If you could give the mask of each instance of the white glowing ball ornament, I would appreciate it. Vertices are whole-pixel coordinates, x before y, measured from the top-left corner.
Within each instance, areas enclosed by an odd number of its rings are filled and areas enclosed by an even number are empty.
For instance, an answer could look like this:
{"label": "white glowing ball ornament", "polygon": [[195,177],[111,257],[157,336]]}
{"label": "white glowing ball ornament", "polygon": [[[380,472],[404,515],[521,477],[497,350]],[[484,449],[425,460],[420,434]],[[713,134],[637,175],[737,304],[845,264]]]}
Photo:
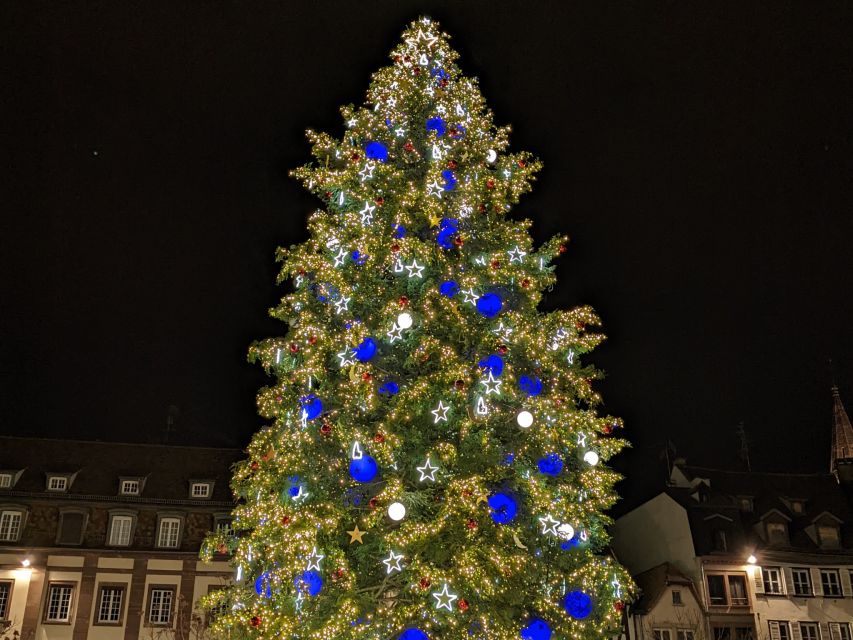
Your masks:
{"label": "white glowing ball ornament", "polygon": [[413,323],[412,317],[408,312],[403,312],[398,315],[397,320],[397,325],[402,329],[407,329],[411,327]]}
{"label": "white glowing ball ornament", "polygon": [[392,521],[400,521],[405,517],[406,513],[406,508],[401,502],[395,502],[390,504],[388,508],[388,515]]}
{"label": "white glowing ball ornament", "polygon": [[584,461],[591,466],[596,466],[599,461],[599,455],[594,451],[587,451],[583,457]]}
{"label": "white glowing ball ornament", "polygon": [[487,162],[491,164],[495,162],[497,158],[497,152],[493,149],[489,149],[486,155],[486,158]]}
{"label": "white glowing ball ornament", "polygon": [[574,530],[572,526],[568,523],[564,523],[557,527],[557,531],[560,537],[565,540],[570,540],[574,535]]}
{"label": "white glowing ball ornament", "polygon": [[529,428],[533,423],[533,415],[528,411],[525,410],[520,412],[517,416],[517,422],[520,427],[525,428]]}

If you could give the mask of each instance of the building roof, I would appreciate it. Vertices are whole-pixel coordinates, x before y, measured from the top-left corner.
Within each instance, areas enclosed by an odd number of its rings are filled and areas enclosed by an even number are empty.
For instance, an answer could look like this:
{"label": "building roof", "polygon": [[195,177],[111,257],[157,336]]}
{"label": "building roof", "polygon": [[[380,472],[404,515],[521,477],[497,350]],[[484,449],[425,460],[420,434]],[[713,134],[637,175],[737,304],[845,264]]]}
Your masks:
{"label": "building roof", "polygon": [[842,402],[840,396],[837,386],[832,386],[833,404],[833,426],[830,465],[830,471],[835,472],[840,461],[848,463],[853,463],[853,427]]}
{"label": "building roof", "polygon": [[[737,553],[742,549],[762,547],[764,543],[758,535],[759,524],[767,518],[787,522],[791,548],[803,552],[826,553],[808,532],[817,520],[829,518],[841,523],[841,553],[853,551],[853,514],[844,492],[833,473],[805,474],[731,471],[683,465],[679,465],[678,469],[687,482],[670,488],[667,492],[687,508],[697,554],[702,555],[714,553],[713,529],[727,530],[729,551]],[[752,510],[740,508],[742,499],[752,500]],[[795,501],[803,506],[801,513],[793,508]]]}
{"label": "building roof", "polygon": [[632,605],[632,611],[636,613],[647,613],[651,611],[669,586],[678,585],[687,588],[694,596],[699,601],[694,591],[692,581],[670,563],[666,562],[634,576],[634,580],[639,588],[640,596]]}
{"label": "building roof", "polygon": [[[0,436],[0,471],[23,471],[11,489],[0,489],[0,501],[3,495],[22,495],[48,497],[104,498],[119,499],[119,478],[145,478],[141,497],[120,497],[124,501],[150,502],[233,503],[230,485],[232,464],[246,457],[242,450],[202,447],[117,443],[107,442]],[[45,491],[47,474],[75,474],[68,490],[63,494]],[[213,481],[213,492],[209,499],[189,500],[189,481]]]}

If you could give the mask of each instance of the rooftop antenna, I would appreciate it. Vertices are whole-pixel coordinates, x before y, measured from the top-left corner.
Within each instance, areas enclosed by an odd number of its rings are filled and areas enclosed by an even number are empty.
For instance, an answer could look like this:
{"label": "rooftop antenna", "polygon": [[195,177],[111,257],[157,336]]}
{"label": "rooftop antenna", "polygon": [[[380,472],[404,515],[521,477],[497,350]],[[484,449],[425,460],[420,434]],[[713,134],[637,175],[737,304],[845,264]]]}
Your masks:
{"label": "rooftop antenna", "polygon": [[176,405],[170,404],[167,409],[166,424],[164,428],[164,444],[168,444],[170,435],[175,429],[175,423],[176,419],[180,413],[180,409]]}
{"label": "rooftop antenna", "polygon": [[751,467],[749,455],[749,446],[743,420],[741,421],[737,427],[736,432],[740,440],[740,448],[739,455],[741,459],[746,465],[747,471],[751,472]]}

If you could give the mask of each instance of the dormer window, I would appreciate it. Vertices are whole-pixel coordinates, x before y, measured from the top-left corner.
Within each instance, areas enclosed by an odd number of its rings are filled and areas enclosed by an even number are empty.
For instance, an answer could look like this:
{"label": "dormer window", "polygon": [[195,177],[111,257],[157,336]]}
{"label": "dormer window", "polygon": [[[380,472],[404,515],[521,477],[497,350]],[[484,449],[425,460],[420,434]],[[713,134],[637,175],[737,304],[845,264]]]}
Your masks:
{"label": "dormer window", "polygon": [[746,496],[742,496],[738,499],[739,505],[739,509],[743,512],[750,513],[754,510],[753,498]]}
{"label": "dormer window", "polygon": [[799,515],[803,514],[805,510],[805,506],[804,501],[800,500],[792,500],[790,504],[791,504],[791,511],[795,514]]}
{"label": "dormer window", "polygon": [[120,495],[137,496],[141,494],[141,480],[137,478],[130,479],[120,479]]}
{"label": "dormer window", "polygon": [[192,481],[190,484],[190,498],[195,499],[209,499],[212,494],[213,482],[209,481]]}
{"label": "dormer window", "polygon": [[788,533],[786,524],[781,522],[766,522],[767,539],[769,544],[776,545],[788,545]]}
{"label": "dormer window", "polygon": [[13,475],[10,473],[0,473],[0,489],[8,488],[12,488]]}
{"label": "dormer window", "polygon": [[47,483],[46,487],[47,491],[56,492],[65,492],[68,487],[68,477],[63,475],[49,475],[47,478]]}
{"label": "dormer window", "polygon": [[838,548],[840,545],[840,532],[838,527],[834,525],[819,525],[817,529],[820,546],[826,548]]}

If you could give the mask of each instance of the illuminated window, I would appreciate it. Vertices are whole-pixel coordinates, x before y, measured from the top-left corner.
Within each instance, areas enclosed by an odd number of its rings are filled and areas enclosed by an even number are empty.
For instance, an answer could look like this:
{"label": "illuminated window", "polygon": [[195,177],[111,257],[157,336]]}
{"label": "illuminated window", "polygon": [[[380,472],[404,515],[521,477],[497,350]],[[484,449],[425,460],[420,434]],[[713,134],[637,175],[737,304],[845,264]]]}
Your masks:
{"label": "illuminated window", "polygon": [[133,517],[128,515],[112,515],[110,522],[110,532],[108,542],[109,546],[129,546],[131,543],[133,523]]}
{"label": "illuminated window", "polygon": [[47,489],[48,491],[63,492],[67,490],[68,484],[68,478],[64,476],[48,476]]}
{"label": "illuminated window", "polygon": [[190,497],[195,498],[210,498],[212,485],[207,482],[192,482],[190,488]]}
{"label": "illuminated window", "polygon": [[12,586],[13,585],[12,581],[0,581],[0,621],[8,620],[10,606]]}
{"label": "illuminated window", "polygon": [[71,621],[71,613],[72,599],[75,585],[67,583],[53,583],[49,585],[48,594],[45,604],[45,609],[44,622],[51,623],[66,623]]}
{"label": "illuminated window", "polygon": [[179,542],[181,522],[179,518],[164,517],[160,519],[157,541],[157,546],[163,548],[178,548]]}
{"label": "illuminated window", "polygon": [[15,542],[19,540],[22,525],[23,515],[22,511],[15,511],[8,510],[0,512],[0,541]]}
{"label": "illuminated window", "polygon": [[121,480],[120,493],[123,495],[139,495],[140,493],[141,484],[139,480]]}
{"label": "illuminated window", "polygon": [[811,596],[812,594],[811,579],[809,569],[805,568],[792,568],[793,589],[794,595],[803,596]]}
{"label": "illuminated window", "polygon": [[0,475],[0,488],[10,488],[12,485],[12,475],[10,474],[4,473]]}
{"label": "illuminated window", "polygon": [[96,620],[98,624],[111,624],[120,625],[122,621],[123,605],[125,590],[125,585],[101,585],[100,590]]}
{"label": "illuminated window", "polygon": [[842,595],[839,571],[836,569],[821,569],[820,572],[822,591],[824,596],[831,597],[841,597]]}
{"label": "illuminated window", "polygon": [[149,625],[169,625],[171,622],[175,592],[175,587],[153,586],[149,592],[148,621]]}

